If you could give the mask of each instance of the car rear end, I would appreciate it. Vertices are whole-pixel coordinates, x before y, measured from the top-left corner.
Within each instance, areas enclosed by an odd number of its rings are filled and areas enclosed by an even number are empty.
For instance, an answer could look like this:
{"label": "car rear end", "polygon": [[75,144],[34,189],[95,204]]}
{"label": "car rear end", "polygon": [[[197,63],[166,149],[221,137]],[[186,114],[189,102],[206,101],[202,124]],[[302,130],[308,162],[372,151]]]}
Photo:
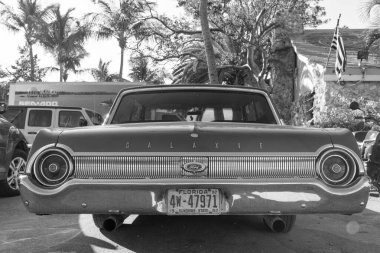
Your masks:
{"label": "car rear end", "polygon": [[[339,213],[350,214],[360,212],[364,209],[368,199],[369,185],[353,135],[348,130],[328,130],[282,126],[266,92],[253,89],[228,89],[206,86],[195,89],[191,87],[171,88],[151,88],[132,90],[121,93],[112,110],[106,125],[60,131],[40,131],[28,163],[27,174],[21,177],[22,198],[29,211],[41,214],[64,213],[87,213],[101,215],[153,214],[162,215],[235,215],[239,214],[262,215],[288,215],[312,213]],[[123,101],[124,96],[131,100]],[[219,106],[225,102],[225,108]]]}

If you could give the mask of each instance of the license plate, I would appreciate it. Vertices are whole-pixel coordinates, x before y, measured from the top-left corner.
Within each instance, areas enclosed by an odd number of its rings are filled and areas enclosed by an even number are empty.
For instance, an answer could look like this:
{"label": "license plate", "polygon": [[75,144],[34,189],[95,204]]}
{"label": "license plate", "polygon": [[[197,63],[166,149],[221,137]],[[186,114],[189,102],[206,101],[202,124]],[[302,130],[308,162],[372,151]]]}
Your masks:
{"label": "license plate", "polygon": [[220,214],[220,195],[218,189],[172,189],[168,191],[168,215],[215,215]]}

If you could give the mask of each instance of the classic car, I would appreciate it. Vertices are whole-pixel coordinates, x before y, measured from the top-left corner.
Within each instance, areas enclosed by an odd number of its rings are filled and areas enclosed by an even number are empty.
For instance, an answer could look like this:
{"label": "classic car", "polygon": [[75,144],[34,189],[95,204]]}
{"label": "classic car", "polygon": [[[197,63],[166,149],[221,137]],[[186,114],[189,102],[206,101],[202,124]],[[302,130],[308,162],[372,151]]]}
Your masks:
{"label": "classic car", "polygon": [[262,215],[266,225],[275,232],[288,232],[294,226],[296,214],[325,213],[351,214],[361,212],[365,207],[368,200],[370,186],[360,156],[357,144],[351,132],[345,129],[322,129],[285,126],[279,117],[269,95],[263,90],[246,87],[194,85],[141,87],[122,90],[118,95],[103,125],[73,129],[57,130],[41,130],[35,140],[27,164],[26,173],[20,176],[20,188],[24,205],[31,212],[38,214],[93,214],[94,222],[100,229],[115,230],[129,214],[153,215]]}
{"label": "classic car", "polygon": [[0,196],[5,197],[15,196],[19,194],[18,174],[24,172],[26,167],[26,162],[28,149],[26,140],[20,130],[18,129],[12,124],[5,119],[1,114],[5,112],[6,108],[6,103],[0,103]]}

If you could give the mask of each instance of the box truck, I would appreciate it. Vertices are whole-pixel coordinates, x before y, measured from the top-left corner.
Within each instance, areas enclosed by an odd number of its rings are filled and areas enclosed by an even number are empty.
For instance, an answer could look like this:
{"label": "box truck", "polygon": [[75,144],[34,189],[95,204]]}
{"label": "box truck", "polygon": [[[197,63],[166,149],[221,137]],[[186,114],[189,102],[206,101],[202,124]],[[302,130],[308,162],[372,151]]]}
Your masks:
{"label": "box truck", "polygon": [[140,86],[144,85],[143,83],[123,82],[71,82],[67,83],[55,82],[21,82],[10,84],[9,93],[9,105],[38,106],[58,106],[83,107],[99,113],[103,116],[107,114],[117,93],[122,89],[130,87]]}

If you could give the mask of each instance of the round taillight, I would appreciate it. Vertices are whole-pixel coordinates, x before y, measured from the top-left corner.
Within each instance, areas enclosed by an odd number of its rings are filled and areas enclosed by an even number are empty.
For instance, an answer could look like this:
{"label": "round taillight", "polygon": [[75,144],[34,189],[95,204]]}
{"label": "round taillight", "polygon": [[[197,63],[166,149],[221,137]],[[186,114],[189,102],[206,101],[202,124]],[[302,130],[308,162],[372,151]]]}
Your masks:
{"label": "round taillight", "polygon": [[342,157],[338,155],[333,155],[331,156],[330,156],[326,159],[325,160],[322,165],[322,173],[325,177],[326,179],[332,183],[338,183],[342,181],[345,177],[348,171],[348,165],[346,160]]}
{"label": "round taillight", "polygon": [[47,150],[40,154],[37,158],[34,164],[34,174],[37,180],[42,184],[46,186],[57,186],[65,182],[70,175],[73,169],[73,165],[69,156],[63,151],[59,149],[50,149],[52,150]]}
{"label": "round taillight", "polygon": [[355,176],[356,172],[356,164],[354,160],[351,155],[344,151],[331,151],[326,153],[320,158],[319,171],[320,176],[327,184],[334,185],[347,185],[352,181]]}

